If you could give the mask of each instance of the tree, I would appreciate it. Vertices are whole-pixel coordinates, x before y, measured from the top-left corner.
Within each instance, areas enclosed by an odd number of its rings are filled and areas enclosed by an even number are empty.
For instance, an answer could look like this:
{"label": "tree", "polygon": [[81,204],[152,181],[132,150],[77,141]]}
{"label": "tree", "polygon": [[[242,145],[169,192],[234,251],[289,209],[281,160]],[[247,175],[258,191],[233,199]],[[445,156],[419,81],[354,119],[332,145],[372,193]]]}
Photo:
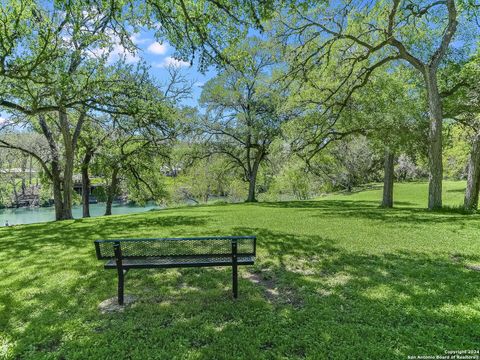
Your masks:
{"label": "tree", "polygon": [[[367,83],[374,71],[389,63],[397,64],[400,60],[408,63],[421,74],[427,95],[429,115],[429,161],[430,175],[428,204],[429,210],[442,207],[442,125],[443,117],[441,96],[438,87],[438,70],[448,51],[458,27],[459,16],[458,1],[453,0],[420,2],[394,0],[390,3],[385,1],[371,2],[346,1],[329,5],[314,5],[306,11],[300,7],[292,7],[294,14],[289,16],[284,24],[285,30],[283,34],[287,41],[288,49],[292,49],[292,42],[298,45],[293,52],[294,72],[306,78],[311,88],[316,89],[317,102],[322,102],[327,111],[334,109],[338,113],[345,109],[352,94]],[[337,72],[338,81],[324,85],[314,82],[318,77],[309,78],[309,72],[337,65],[330,60],[339,60],[343,68]]]}
{"label": "tree", "polygon": [[[125,86],[123,74],[131,69],[121,69],[107,65],[106,56],[92,56],[92,52],[95,48],[109,46],[113,40],[108,32],[113,29],[109,13],[102,16],[93,8],[87,13],[81,7],[67,5],[50,10],[37,7],[31,10],[30,17],[23,17],[21,22],[13,23],[18,29],[32,24],[37,31],[32,32],[24,32],[25,38],[16,39],[20,46],[13,54],[20,54],[15,60],[20,64],[31,61],[35,63],[25,75],[19,78],[6,71],[1,80],[5,88],[0,95],[0,106],[9,111],[16,120],[16,125],[23,124],[43,134],[49,144],[49,155],[47,159],[38,154],[33,154],[20,144],[14,144],[2,141],[0,146],[18,150],[35,157],[40,163],[45,173],[52,183],[55,203],[56,220],[71,219],[74,160],[78,139],[89,111],[111,111],[120,103],[112,104],[110,100],[117,100],[118,94],[130,89],[131,85]],[[37,32],[45,32],[50,38],[55,35],[53,42],[55,46],[52,50],[53,54],[48,61],[43,61],[42,53],[37,53]],[[7,4],[7,8],[16,9],[19,5],[14,0]],[[31,51],[25,51],[21,44],[28,44]],[[14,10],[6,14],[12,16],[16,14]],[[8,43],[9,37],[0,39]]]}
{"label": "tree", "polygon": [[273,200],[282,200],[282,194],[300,200],[307,200],[314,192],[318,193],[318,178],[314,177],[304,162],[296,157],[289,156],[284,158],[277,171],[275,168],[278,167],[270,161],[268,165],[268,172],[271,173],[271,181],[268,185],[268,193],[274,196]]}
{"label": "tree", "polygon": [[[191,58],[200,52],[200,66],[203,70],[209,63],[225,61],[222,51],[222,43],[234,43],[240,27],[245,34],[251,24],[260,27],[260,20],[266,17],[271,7],[271,2],[262,2],[261,8],[251,1],[239,1],[234,4],[224,1],[206,1],[201,3],[190,1],[173,1],[163,2],[153,1],[135,2],[127,1],[103,2],[77,1],[73,3],[60,1],[45,7],[33,1],[10,0],[1,6],[0,21],[3,26],[0,38],[0,81],[4,89],[0,95],[0,106],[15,114],[19,114],[47,138],[51,154],[48,163],[36,153],[36,157],[53,184],[57,220],[71,218],[73,160],[75,155],[79,135],[89,111],[101,111],[112,112],[111,106],[123,104],[112,87],[118,90],[116,81],[103,81],[97,77],[108,74],[106,60],[112,48],[118,43],[131,51],[136,50],[128,31],[135,31],[141,24],[155,28],[157,36],[163,40],[169,40],[176,48],[178,57]],[[17,144],[2,143],[2,146],[28,153],[25,148]],[[61,147],[51,126],[58,128]],[[100,94],[104,90],[111,90],[110,94]],[[132,90],[131,85],[121,90]],[[127,98],[136,96],[133,91]]]}
{"label": "tree", "polygon": [[[141,82],[146,78],[139,73],[130,77],[128,71],[110,72],[104,68],[97,68],[96,71],[100,71],[99,77],[92,76],[88,80],[95,81],[97,89],[90,89],[95,94],[93,102],[89,91],[83,92],[78,97],[72,96],[80,104],[69,109],[64,102],[68,94],[62,93],[60,89],[55,86],[48,88],[52,93],[61,94],[59,98],[44,96],[40,96],[45,88],[39,89],[39,93],[34,93],[34,97],[29,99],[20,98],[16,105],[21,103],[34,104],[37,100],[52,101],[50,106],[56,111],[40,112],[37,117],[16,115],[16,125],[23,123],[44,136],[47,141],[49,150],[48,157],[44,157],[43,154],[33,153],[20,144],[11,143],[4,140],[0,140],[0,146],[18,150],[33,156],[40,162],[45,173],[52,183],[55,203],[56,219],[60,220],[72,218],[71,208],[72,202],[74,164],[78,141],[83,127],[91,112],[101,111],[114,112],[135,112],[139,110],[134,108],[120,109],[116,104],[131,106],[135,97],[132,95],[141,93]],[[78,86],[81,80],[76,81],[77,77],[73,75],[65,85],[68,89],[73,89],[73,82]],[[22,105],[21,113],[31,111]],[[116,85],[107,87],[110,81]],[[104,76],[112,75],[107,81]],[[83,78],[82,71],[78,76]],[[17,114],[16,109],[11,114]],[[107,101],[102,104],[98,101]],[[113,99],[114,105],[110,105]]]}
{"label": "tree", "polygon": [[366,136],[357,134],[351,135],[337,140],[328,147],[311,159],[309,170],[316,176],[324,181],[329,183],[331,189],[340,189],[351,193],[355,187],[368,182],[379,180],[379,157],[375,154],[374,150]]}
{"label": "tree", "polygon": [[464,204],[464,208],[467,210],[477,210],[478,206],[479,195],[480,187],[480,132],[477,131],[472,142],[472,147],[470,156],[468,161],[468,165],[467,186],[465,191]]}
{"label": "tree", "polygon": [[91,185],[89,171],[90,165],[103,143],[108,138],[109,134],[106,130],[108,121],[109,121],[108,116],[103,116],[99,118],[90,119],[84,126],[84,128],[79,138],[79,147],[77,155],[80,159],[78,161],[80,165],[82,188],[82,216],[85,218],[90,216],[90,189]]}
{"label": "tree", "polygon": [[262,22],[268,19],[272,16],[276,0],[270,0],[177,0],[160,1],[156,0],[144,0],[143,13],[137,2],[131,2],[135,7],[135,13],[132,20],[138,23],[155,29],[157,37],[161,40],[167,40],[176,48],[176,56],[181,59],[193,61],[197,54],[199,58],[199,68],[204,71],[210,64],[221,65],[230,63],[234,54],[224,51],[237,45],[240,39],[245,38],[252,29],[263,30]]}
{"label": "tree", "polygon": [[394,69],[380,69],[372,75],[369,83],[357,90],[351,99],[352,104],[346,111],[353,112],[350,121],[364,126],[365,132],[376,151],[384,154],[384,179],[382,202],[382,207],[389,208],[393,207],[394,167],[396,156],[402,153],[413,154],[426,152],[424,145],[427,138],[428,121],[424,113],[423,92],[414,73],[405,67],[398,67]]}
{"label": "tree", "polygon": [[[336,94],[340,100],[348,95],[348,100],[344,105],[341,112],[337,112],[333,107],[329,109],[322,99],[311,100],[318,93],[318,89],[303,85],[303,80],[293,78],[290,83],[290,92],[295,95],[289,97],[289,107],[298,108],[298,116],[284,129],[291,143],[291,151],[306,162],[310,171],[320,178],[325,178],[335,186],[345,187],[347,190],[369,179],[375,180],[376,176],[366,176],[359,171],[362,167],[369,171],[376,163],[375,158],[384,157],[384,197],[382,201],[384,207],[393,207],[394,164],[396,155],[405,152],[410,154],[423,153],[423,145],[427,136],[424,109],[423,91],[416,74],[405,67],[377,69],[368,82],[349,95],[338,89]],[[321,72],[318,79],[324,81],[324,86],[336,83],[336,79],[342,71],[334,66]],[[358,135],[367,136],[368,143],[362,142]],[[345,156],[355,157],[353,164]],[[335,154],[339,159],[333,159],[331,154]],[[357,160],[359,166],[355,166]],[[320,154],[326,151],[325,155]]]}
{"label": "tree", "polygon": [[102,147],[96,152],[100,168],[107,183],[106,190],[107,198],[105,215],[111,215],[113,201],[119,193],[122,177],[127,181],[127,185],[135,189],[135,198],[141,202],[145,201],[144,192],[148,193],[148,197],[158,200],[166,196],[163,185],[158,175],[161,169],[159,158],[167,158],[169,145],[175,138],[183,125],[182,118],[186,112],[177,108],[174,104],[188,94],[189,85],[174,71],[170,82],[166,85],[164,90],[152,83],[142,89],[137,106],[140,111],[129,114],[114,114],[106,124],[107,128],[103,130],[110,135],[102,143]]}
{"label": "tree", "polygon": [[480,86],[478,80],[480,77],[480,54],[477,53],[464,63],[458,64],[452,63],[444,69],[445,76],[445,80],[441,85],[445,89],[442,93],[445,99],[446,115],[457,122],[463,129],[464,134],[467,140],[471,142],[471,148],[467,166],[467,185],[464,200],[464,208],[469,211],[478,209],[478,203],[480,187]]}
{"label": "tree", "polygon": [[[59,47],[62,41],[61,33],[65,31],[67,22],[57,22],[49,17],[36,0],[11,0],[2,2],[0,10],[0,22],[2,30],[0,34],[0,85],[6,79],[25,80],[34,81],[38,83],[44,83],[45,79],[36,71],[42,66],[60,57]],[[0,97],[1,101],[5,100]]]}
{"label": "tree", "polygon": [[196,159],[174,179],[174,195],[177,201],[192,201],[195,203],[207,203],[212,196],[225,196],[231,179],[235,177],[235,170],[230,167],[225,156],[219,155],[214,155],[209,157],[200,159]]}
{"label": "tree", "polygon": [[165,147],[161,148],[160,144],[142,136],[120,128],[115,128],[110,132],[110,136],[105,140],[101,149],[97,152],[96,165],[105,181],[106,197],[106,202],[105,215],[111,215],[113,202],[119,194],[120,196],[122,181],[126,187],[133,187],[135,194],[135,198],[141,202],[146,201],[144,193],[146,192],[148,198],[158,200],[166,196],[162,183],[157,176],[160,172],[159,151],[166,151]]}
{"label": "tree", "polygon": [[206,113],[199,127],[199,132],[204,135],[211,153],[217,153],[227,155],[232,162],[243,171],[245,180],[249,183],[247,202],[256,202],[256,183],[258,171],[263,161],[267,158],[271,143],[281,135],[281,125],[289,117],[280,111],[281,95],[281,90],[273,80],[271,74],[275,64],[274,56],[256,40],[250,39],[234,50],[237,54],[235,63],[221,71],[219,75],[205,84],[199,103],[205,107]]}

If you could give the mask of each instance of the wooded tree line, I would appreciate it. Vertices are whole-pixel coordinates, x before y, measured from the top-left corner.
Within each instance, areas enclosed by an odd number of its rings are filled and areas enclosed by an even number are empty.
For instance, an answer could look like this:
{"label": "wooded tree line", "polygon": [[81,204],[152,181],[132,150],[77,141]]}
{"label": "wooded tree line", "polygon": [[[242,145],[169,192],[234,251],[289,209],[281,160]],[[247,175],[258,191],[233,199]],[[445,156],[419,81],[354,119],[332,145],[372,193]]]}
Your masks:
{"label": "wooded tree line", "polygon": [[[88,191],[91,173],[105,178],[106,215],[111,213],[111,205],[123,185],[134,201],[164,200],[173,186],[178,197],[204,202],[213,194],[256,201],[258,193],[289,191],[300,199],[321,191],[342,188],[349,190],[363,182],[384,180],[383,207],[393,207],[393,180],[429,176],[428,209],[442,208],[442,181],[454,168],[467,169],[462,176],[467,179],[464,207],[469,210],[477,209],[480,180],[479,74],[480,66],[478,3],[470,0],[419,1],[401,0],[312,2],[284,1],[185,1],[56,1],[48,6],[36,1],[8,0],[0,10],[0,110],[10,115],[0,126],[0,146],[33,159],[52,188],[57,220],[72,218],[73,174],[82,174],[84,216],[89,216]],[[168,41],[176,50],[175,57],[198,64],[200,71],[215,67],[217,75],[204,85],[197,109],[181,105],[193,86],[178,70],[171,68],[169,79],[153,79],[147,63],[129,64],[124,55],[111,62],[112,50],[118,45],[133,53],[139,52],[132,35],[143,29],[152,29],[159,41]],[[39,141],[25,143],[12,136],[21,132],[39,134]],[[164,175],[179,170],[181,174],[172,186]]]}

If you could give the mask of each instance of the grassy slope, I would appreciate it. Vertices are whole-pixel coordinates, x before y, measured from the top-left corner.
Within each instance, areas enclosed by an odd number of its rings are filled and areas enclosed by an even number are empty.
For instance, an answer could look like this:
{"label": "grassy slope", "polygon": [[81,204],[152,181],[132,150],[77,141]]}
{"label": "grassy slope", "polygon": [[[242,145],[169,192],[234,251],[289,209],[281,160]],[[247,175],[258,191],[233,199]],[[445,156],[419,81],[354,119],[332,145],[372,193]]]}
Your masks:
{"label": "grassy slope", "polygon": [[[407,355],[440,354],[449,349],[477,349],[480,342],[480,273],[464,268],[465,263],[480,263],[480,216],[451,213],[432,213],[424,211],[427,184],[404,184],[396,187],[399,208],[387,211],[377,207],[381,192],[377,189],[350,195],[332,195],[317,201],[226,205],[174,209],[143,214],[24,226],[0,229],[0,358],[50,359],[156,359],[240,359],[319,358],[405,359]],[[127,276],[127,293],[136,295],[138,301],[122,313],[100,315],[97,307],[100,302],[115,295],[115,272],[103,270],[102,263],[96,260],[92,241],[96,238],[204,235],[209,234],[258,234],[259,253],[256,267],[242,269],[241,273],[255,272],[264,281],[256,284],[244,278],[240,280],[240,298],[235,302],[230,299],[230,273],[228,269],[132,270]],[[446,204],[461,204],[463,184],[446,182],[445,187]]]}

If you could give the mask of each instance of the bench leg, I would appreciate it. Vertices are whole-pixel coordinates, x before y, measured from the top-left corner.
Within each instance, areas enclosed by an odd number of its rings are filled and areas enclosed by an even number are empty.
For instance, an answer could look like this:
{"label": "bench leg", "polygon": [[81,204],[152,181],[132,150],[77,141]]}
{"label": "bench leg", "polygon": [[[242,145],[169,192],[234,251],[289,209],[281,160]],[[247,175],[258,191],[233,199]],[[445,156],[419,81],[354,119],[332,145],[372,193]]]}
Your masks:
{"label": "bench leg", "polygon": [[123,259],[120,243],[116,242],[113,247],[114,247],[115,258],[116,262],[118,278],[118,304],[123,306],[124,302],[124,275],[125,275],[122,262],[122,257]]}
{"label": "bench leg", "polygon": [[124,303],[124,274],[123,269],[118,269],[118,303],[119,305],[123,305]]}
{"label": "bench leg", "polygon": [[233,294],[233,298],[237,299],[238,297],[238,275],[237,264],[234,264],[232,267],[232,284]]}
{"label": "bench leg", "polygon": [[238,276],[237,261],[238,263],[237,254],[237,241],[233,240],[231,246],[232,244],[232,283],[233,297],[235,300],[238,296]]}

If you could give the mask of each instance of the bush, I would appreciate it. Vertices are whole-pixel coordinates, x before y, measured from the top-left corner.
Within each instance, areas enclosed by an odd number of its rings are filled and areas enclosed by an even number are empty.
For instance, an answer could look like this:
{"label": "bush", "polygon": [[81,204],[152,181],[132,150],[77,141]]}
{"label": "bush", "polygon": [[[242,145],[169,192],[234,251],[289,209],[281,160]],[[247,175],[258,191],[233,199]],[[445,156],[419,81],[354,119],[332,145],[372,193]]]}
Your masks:
{"label": "bush", "polygon": [[398,161],[395,167],[395,174],[396,178],[400,181],[411,181],[420,179],[428,176],[428,172],[420,166],[415,163],[409,156],[405,154],[401,154],[398,159]]}
{"label": "bush", "polygon": [[227,186],[227,197],[229,201],[234,202],[239,202],[243,201],[247,198],[248,194],[247,183],[238,179],[233,179]]}

